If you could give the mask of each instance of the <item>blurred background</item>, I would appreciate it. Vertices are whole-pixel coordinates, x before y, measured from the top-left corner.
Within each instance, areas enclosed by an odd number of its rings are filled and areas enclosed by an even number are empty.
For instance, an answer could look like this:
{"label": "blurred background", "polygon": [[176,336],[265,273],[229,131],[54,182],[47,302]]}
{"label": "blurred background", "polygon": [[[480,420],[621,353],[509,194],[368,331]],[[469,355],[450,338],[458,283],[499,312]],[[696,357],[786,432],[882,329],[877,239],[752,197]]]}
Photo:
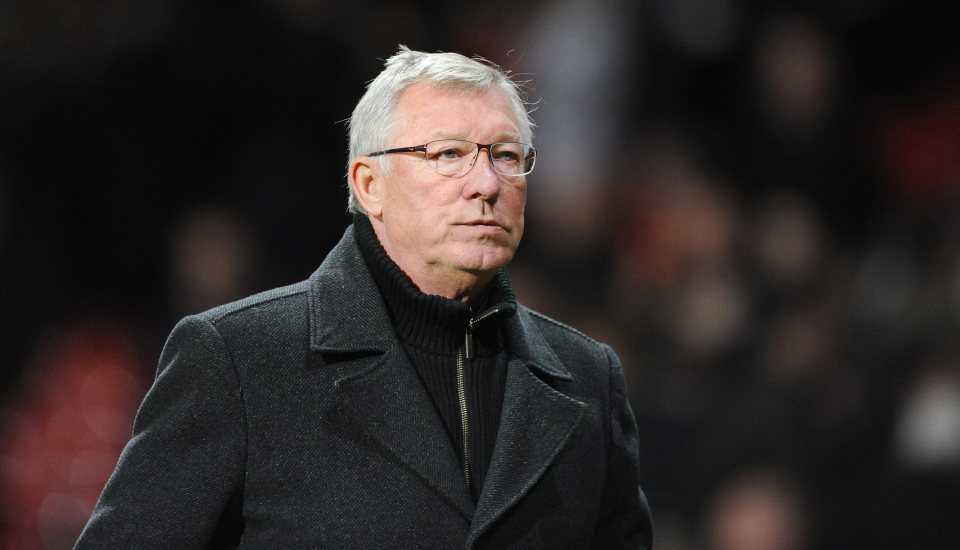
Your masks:
{"label": "blurred background", "polygon": [[345,210],[346,121],[360,95],[398,45],[483,55],[529,82],[540,159],[530,178],[527,233],[511,271],[520,300],[615,346],[624,362],[640,433],[643,482],[655,514],[658,550],[741,550],[960,547],[960,108],[960,18],[915,2],[868,0],[749,1],[745,0],[489,0],[479,3],[258,0],[192,2],[185,0],[0,0],[0,548],[70,548],[85,521],[130,432],[136,407],[150,382],[166,335],[180,317],[256,291],[301,280],[314,271],[350,221]]}

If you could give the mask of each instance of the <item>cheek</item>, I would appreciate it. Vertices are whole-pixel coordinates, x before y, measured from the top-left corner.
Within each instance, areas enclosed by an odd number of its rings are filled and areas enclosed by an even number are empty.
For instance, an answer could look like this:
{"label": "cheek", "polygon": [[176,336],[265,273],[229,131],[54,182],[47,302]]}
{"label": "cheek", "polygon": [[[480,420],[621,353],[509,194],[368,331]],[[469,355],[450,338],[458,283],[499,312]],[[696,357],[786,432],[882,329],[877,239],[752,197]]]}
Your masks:
{"label": "cheek", "polygon": [[518,224],[522,225],[525,208],[526,198],[526,187],[525,186],[515,189],[514,189],[512,193],[506,195],[507,200],[505,206],[507,206],[510,215],[516,218]]}
{"label": "cheek", "polygon": [[445,227],[446,212],[450,209],[444,205],[443,197],[438,195],[438,189],[432,189],[423,188],[419,189],[408,187],[406,192],[395,192],[389,199],[386,217],[403,233],[405,241],[426,245],[441,238]]}

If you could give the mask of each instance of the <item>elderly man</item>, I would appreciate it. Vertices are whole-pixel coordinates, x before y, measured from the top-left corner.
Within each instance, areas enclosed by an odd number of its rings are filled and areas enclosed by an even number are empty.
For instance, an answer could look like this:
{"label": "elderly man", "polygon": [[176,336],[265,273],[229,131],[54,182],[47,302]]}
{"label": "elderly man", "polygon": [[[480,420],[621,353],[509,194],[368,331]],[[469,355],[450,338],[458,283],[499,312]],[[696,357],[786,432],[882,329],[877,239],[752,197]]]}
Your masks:
{"label": "elderly man", "polygon": [[350,123],[349,203],[355,221],[310,279],[183,319],[172,332],[160,360],[158,374],[137,415],[134,432],[79,541],[78,548],[526,548],[650,548],[652,535],[649,511],[638,483],[637,434],[619,362],[611,348],[518,304],[503,267],[511,260],[523,234],[527,180],[536,160],[529,118],[514,81],[494,66],[453,53],[428,54],[401,48],[359,101]]}

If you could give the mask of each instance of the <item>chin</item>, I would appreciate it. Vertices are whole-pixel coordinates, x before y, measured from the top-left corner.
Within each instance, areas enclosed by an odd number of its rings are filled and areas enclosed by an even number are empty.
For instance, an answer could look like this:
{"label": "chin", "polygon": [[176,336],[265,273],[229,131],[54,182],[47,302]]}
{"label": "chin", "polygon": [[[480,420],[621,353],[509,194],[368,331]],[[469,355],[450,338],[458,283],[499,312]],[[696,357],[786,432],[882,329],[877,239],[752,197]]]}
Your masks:
{"label": "chin", "polygon": [[468,251],[462,251],[458,254],[460,261],[458,262],[464,271],[475,272],[480,273],[494,271],[507,265],[512,259],[515,251],[511,248],[500,246],[488,246],[480,245]]}

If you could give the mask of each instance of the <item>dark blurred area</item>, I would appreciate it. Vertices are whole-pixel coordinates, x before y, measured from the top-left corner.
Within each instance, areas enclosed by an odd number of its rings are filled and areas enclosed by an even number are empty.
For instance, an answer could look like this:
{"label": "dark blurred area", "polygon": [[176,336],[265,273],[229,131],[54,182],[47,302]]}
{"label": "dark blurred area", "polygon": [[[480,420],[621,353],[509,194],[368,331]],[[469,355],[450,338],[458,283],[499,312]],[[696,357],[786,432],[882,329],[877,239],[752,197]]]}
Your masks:
{"label": "dark blurred area", "polygon": [[624,362],[640,430],[643,479],[655,515],[658,550],[788,550],[840,548],[960,548],[960,205],[960,19],[944,8],[892,1],[546,0],[473,4],[293,0],[189,1],[183,0],[0,0],[0,497],[0,548],[70,548],[124,445],[166,335],[179,317],[261,290],[306,278],[347,226],[345,118],[397,45],[481,55],[529,80],[540,160],[530,179],[527,234],[511,270],[520,300],[615,346]]}

